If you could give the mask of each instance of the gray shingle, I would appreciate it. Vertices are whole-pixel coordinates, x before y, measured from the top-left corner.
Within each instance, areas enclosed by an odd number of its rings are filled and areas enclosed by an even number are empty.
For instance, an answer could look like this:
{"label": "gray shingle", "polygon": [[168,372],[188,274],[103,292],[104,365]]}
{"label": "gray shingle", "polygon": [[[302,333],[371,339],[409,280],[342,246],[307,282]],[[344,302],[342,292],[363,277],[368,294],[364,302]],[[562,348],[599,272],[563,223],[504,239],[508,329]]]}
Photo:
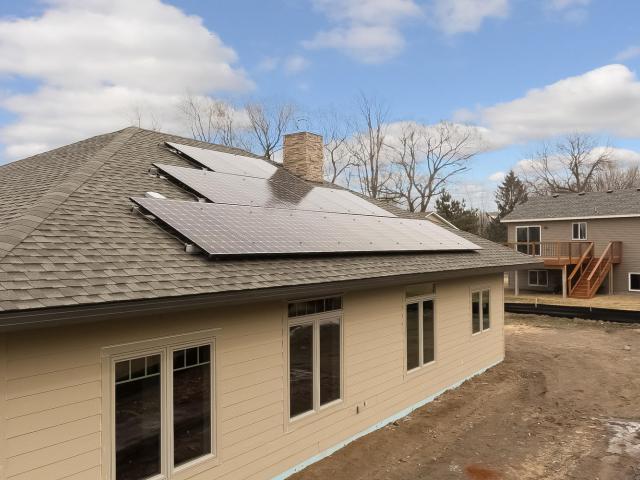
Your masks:
{"label": "gray shingle", "polygon": [[[132,211],[129,197],[155,191],[174,199],[193,199],[190,195],[168,181],[149,175],[148,170],[154,162],[187,167],[192,165],[163,147],[166,140],[205,148],[241,153],[237,150],[135,128],[128,128],[0,167],[0,184],[4,187],[0,193],[0,312],[58,306],[165,297],[314,284],[410,274],[538,263],[531,258],[464,232],[455,232],[483,248],[476,252],[274,258],[210,261],[203,256],[186,253],[181,242],[167,232]],[[417,217],[378,201],[372,201],[395,214],[413,218]],[[22,228],[15,234],[14,222]]]}
{"label": "gray shingle", "polygon": [[610,192],[593,192],[581,194],[562,194],[555,196],[547,196],[533,197],[523,204],[517,206],[512,213],[506,216],[503,220],[509,222],[522,220],[587,218],[622,215],[635,215],[640,216],[640,191],[633,189],[617,190]]}

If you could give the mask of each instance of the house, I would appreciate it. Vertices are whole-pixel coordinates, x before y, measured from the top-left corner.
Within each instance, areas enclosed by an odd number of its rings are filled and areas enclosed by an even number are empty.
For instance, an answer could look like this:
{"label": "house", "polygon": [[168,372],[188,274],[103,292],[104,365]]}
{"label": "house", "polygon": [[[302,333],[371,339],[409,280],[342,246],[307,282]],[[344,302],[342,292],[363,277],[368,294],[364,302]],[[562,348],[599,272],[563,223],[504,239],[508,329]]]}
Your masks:
{"label": "house", "polygon": [[540,260],[460,231],[404,216],[402,211],[322,182],[322,139],[314,134],[298,133],[286,136],[283,166],[241,151],[132,127],[96,137],[0,167],[0,479],[253,479],[282,478],[366,433],[404,415],[445,390],[500,362],[504,358],[502,277],[505,270],[534,268]]}
{"label": "house", "polygon": [[510,275],[510,286],[516,290],[524,289],[534,291],[555,292],[575,298],[591,298],[598,293],[640,293],[640,243],[637,238],[640,233],[640,190],[628,189],[615,191],[563,194],[535,197],[520,205],[502,220],[508,227],[508,241],[510,246],[519,251],[539,258],[544,261],[544,268],[525,271]]}

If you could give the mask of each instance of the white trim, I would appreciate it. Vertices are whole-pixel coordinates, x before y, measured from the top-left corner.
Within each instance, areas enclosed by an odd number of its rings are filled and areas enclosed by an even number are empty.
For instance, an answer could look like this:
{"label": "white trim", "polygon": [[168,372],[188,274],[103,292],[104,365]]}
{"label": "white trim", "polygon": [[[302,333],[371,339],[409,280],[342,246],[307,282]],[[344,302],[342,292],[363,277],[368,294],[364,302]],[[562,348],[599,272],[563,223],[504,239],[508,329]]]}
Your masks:
{"label": "white trim", "polygon": [[624,214],[620,215],[612,215],[590,216],[561,217],[555,218],[538,218],[516,219],[511,219],[507,220],[503,219],[502,218],[501,223],[516,223],[537,222],[556,221],[579,220],[601,219],[616,218],[635,218],[640,217],[640,214]]}
{"label": "white trim", "polygon": [[313,464],[331,455],[345,446],[362,437],[382,428],[387,425],[408,415],[415,410],[431,402],[446,392],[455,389],[467,381],[477,376],[494,367],[504,361],[504,357],[494,363],[483,368],[463,379],[450,385],[428,397],[410,406],[364,430],[335,445],[312,457],[302,462],[280,474],[273,477],[272,480],[283,480]]}
{"label": "white trim", "polygon": [[[572,241],[586,241],[588,237],[588,231],[587,222],[585,221],[581,221],[577,222],[572,222],[571,225],[571,233]],[[574,235],[574,225],[578,225],[578,233],[580,233],[580,225],[584,223],[584,231],[585,235],[584,238],[575,238]]]}
{"label": "white trim", "polygon": [[631,292],[640,292],[640,289],[632,289],[631,286],[631,275],[640,275],[640,272],[629,272],[628,275],[628,290]]}
{"label": "white trim", "polygon": [[[469,302],[471,317],[471,337],[490,331],[493,321],[492,316],[493,306],[493,302],[491,296],[492,289],[489,285],[484,287],[479,287],[470,289],[469,298],[470,302]],[[475,332],[473,330],[473,293],[479,293],[479,331]],[[483,302],[484,292],[488,292],[489,310],[489,327],[484,329],[484,323]]]}
{"label": "white trim", "polygon": [[[111,479],[115,474],[116,451],[115,418],[115,364],[120,361],[160,354],[161,435],[160,457],[161,473],[149,479],[153,480],[182,478],[185,474],[194,475],[204,468],[211,468],[219,464],[220,460],[217,450],[221,428],[217,412],[218,390],[215,385],[217,364],[216,360],[217,350],[213,333],[221,328],[211,329],[108,346],[101,348],[103,382],[102,387],[103,396],[102,407],[104,413],[102,435],[102,471],[101,478],[105,480]],[[210,428],[211,436],[211,452],[177,467],[173,467],[173,408],[172,404],[173,358],[173,350],[210,344],[211,406]]]}
{"label": "white trim", "polygon": [[[344,320],[342,309],[326,311],[314,314],[288,317],[288,302],[286,307],[284,324],[285,342],[285,406],[284,410],[285,416],[285,433],[292,426],[305,418],[315,415],[343,402],[344,398]],[[312,326],[313,358],[312,372],[313,390],[313,408],[294,417],[290,417],[290,379],[291,375],[290,368],[290,326],[308,325]],[[339,321],[340,375],[340,394],[338,398],[324,405],[320,405],[320,325],[326,321]],[[345,299],[340,294],[341,302]]]}
{"label": "white trim", "polygon": [[[534,269],[532,270],[527,270],[527,282],[528,286],[539,287],[548,287],[549,285],[548,277],[549,273],[548,270],[544,269]],[[529,273],[531,272],[537,272],[537,275],[538,283],[534,284],[533,285],[530,281]],[[547,282],[544,284],[539,283],[539,279],[540,277],[539,273],[541,272],[545,272],[546,276]]]}
{"label": "white trim", "polygon": [[[437,359],[437,352],[436,343],[437,336],[436,332],[437,324],[436,306],[438,302],[436,300],[436,293],[405,298],[404,310],[404,326],[405,348],[405,355],[404,362],[405,374],[409,375],[435,363]],[[407,308],[411,304],[418,304],[418,365],[410,370],[407,367],[408,354],[407,335],[407,320],[406,316]],[[433,341],[434,359],[428,362],[424,363],[424,322],[423,316],[424,302],[431,301],[433,305]]]}
{"label": "white trim", "polygon": [[[519,225],[515,227],[515,250],[520,253],[525,253],[518,251],[518,243],[523,243],[518,241],[518,228],[527,228],[527,244],[534,243],[539,243],[538,247],[540,250],[540,254],[538,255],[535,254],[535,245],[534,248],[534,254],[530,256],[541,256],[542,245],[542,225]],[[529,239],[529,235],[528,230],[531,228],[539,228],[539,240],[536,242],[531,242]],[[528,255],[530,253],[526,253]]]}
{"label": "white trim", "polygon": [[447,225],[456,230],[460,229],[447,220],[436,212],[430,212],[425,216],[425,220],[432,216],[436,216],[436,217]]}

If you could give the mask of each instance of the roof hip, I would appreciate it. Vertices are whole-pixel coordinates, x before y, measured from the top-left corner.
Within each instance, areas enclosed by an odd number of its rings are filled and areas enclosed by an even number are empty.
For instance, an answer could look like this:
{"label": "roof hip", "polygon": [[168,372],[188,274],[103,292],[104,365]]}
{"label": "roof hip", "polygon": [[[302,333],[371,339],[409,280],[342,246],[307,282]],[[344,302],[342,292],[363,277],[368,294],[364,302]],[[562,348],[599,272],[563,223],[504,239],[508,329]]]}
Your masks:
{"label": "roof hip", "polygon": [[122,130],[105,146],[96,153],[93,158],[71,174],[68,179],[61,183],[56,185],[49,190],[32,206],[24,213],[0,230],[0,261],[26,238],[76,190],[80,187],[100,169],[108,159],[116,153],[139,130],[135,127],[129,127]]}

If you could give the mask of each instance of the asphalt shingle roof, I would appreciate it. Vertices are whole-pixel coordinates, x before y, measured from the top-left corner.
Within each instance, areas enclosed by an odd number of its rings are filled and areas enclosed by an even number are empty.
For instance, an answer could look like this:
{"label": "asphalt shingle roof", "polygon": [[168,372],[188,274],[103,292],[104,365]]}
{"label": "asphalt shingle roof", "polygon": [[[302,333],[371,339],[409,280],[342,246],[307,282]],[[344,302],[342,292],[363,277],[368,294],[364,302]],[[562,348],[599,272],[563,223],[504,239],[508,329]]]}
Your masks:
{"label": "asphalt shingle roof", "polygon": [[[174,199],[192,200],[193,196],[167,180],[148,173],[155,162],[188,167],[193,165],[165,148],[164,141],[172,141],[200,147],[240,153],[236,150],[160,133],[130,127],[0,167],[0,312],[20,311],[50,307],[78,305],[314,284],[401,275],[538,263],[534,259],[465,232],[455,232],[480,246],[483,250],[457,253],[391,254],[219,260],[210,260],[202,255],[186,253],[183,244],[168,232],[133,211],[129,198],[152,190]],[[374,202],[396,214],[405,213],[381,202]]]}
{"label": "asphalt shingle roof", "polygon": [[533,197],[523,204],[517,206],[512,213],[506,216],[503,220],[508,222],[520,220],[574,218],[586,218],[622,215],[640,215],[640,191],[632,189],[616,190],[609,192],[593,192],[581,194],[560,194],[556,196],[547,196]]}

